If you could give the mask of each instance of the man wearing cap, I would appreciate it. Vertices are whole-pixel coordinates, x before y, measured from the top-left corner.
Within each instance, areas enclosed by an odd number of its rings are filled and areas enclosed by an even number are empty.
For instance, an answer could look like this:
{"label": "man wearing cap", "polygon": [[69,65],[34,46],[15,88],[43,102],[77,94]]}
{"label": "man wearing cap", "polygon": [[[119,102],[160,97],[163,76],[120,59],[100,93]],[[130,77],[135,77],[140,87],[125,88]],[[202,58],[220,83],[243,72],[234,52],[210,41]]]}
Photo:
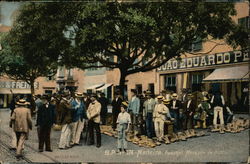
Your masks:
{"label": "man wearing cap", "polygon": [[157,98],[158,102],[159,103],[155,105],[155,108],[153,112],[153,119],[155,128],[156,136],[158,141],[162,141],[162,140],[164,136],[164,122],[166,119],[166,114],[171,118],[169,111],[169,110],[163,103],[163,101],[164,97],[162,96],[158,96]]}
{"label": "man wearing cap", "polygon": [[113,130],[115,130],[117,126],[116,122],[119,114],[121,111],[121,104],[123,100],[122,99],[119,92],[117,92],[119,91],[115,92],[115,96],[111,104],[112,104],[112,116],[113,120],[112,118],[113,123],[112,126]]}
{"label": "man wearing cap", "polygon": [[79,145],[80,138],[82,130],[83,130],[84,126],[85,119],[87,119],[85,106],[82,100],[83,96],[83,94],[78,92],[75,95],[75,97],[71,103],[71,104],[73,111],[73,125],[71,141],[70,145]]}
{"label": "man wearing cap", "polygon": [[181,101],[177,100],[178,96],[176,93],[173,93],[172,96],[172,100],[170,102],[170,113],[171,115],[174,119],[174,132],[176,132],[180,129],[180,125],[179,114],[181,107],[182,109],[182,105]]}
{"label": "man wearing cap", "polygon": [[156,103],[155,99],[152,98],[152,95],[150,91],[146,91],[146,96],[147,100],[144,102],[143,107],[144,107],[143,110],[143,118],[146,122],[146,128],[147,136],[150,138],[154,137],[153,136],[154,131],[153,126],[154,128],[153,123],[153,113]]}
{"label": "man wearing cap", "polygon": [[117,122],[118,126],[117,125],[118,129],[117,127],[118,133],[118,149],[120,153],[122,150],[123,149],[126,153],[127,145],[126,136],[126,132],[128,132],[130,127],[131,122],[131,118],[129,114],[129,113],[126,112],[127,106],[128,108],[128,103],[126,102],[122,102],[121,109],[121,111],[118,116]]}
{"label": "man wearing cap", "polygon": [[72,109],[70,103],[70,101],[71,97],[69,92],[65,92],[62,96],[62,98],[58,107],[58,108],[60,112],[59,120],[59,124],[62,125],[61,135],[60,138],[59,145],[59,149],[66,149],[71,147],[70,144],[71,135],[72,127],[73,129],[71,122],[72,124]]}
{"label": "man wearing cap", "polygon": [[193,119],[195,110],[196,108],[194,100],[193,99],[192,100],[193,96],[190,92],[187,96],[187,100],[184,104],[184,111],[186,118],[185,116],[184,123],[184,127],[185,131],[187,129],[193,129],[194,127]]}
{"label": "man wearing cap", "polygon": [[14,109],[14,111],[11,117],[11,121],[15,123],[13,123],[14,127],[13,128],[16,134],[17,141],[16,156],[18,158],[22,157],[22,150],[25,140],[29,139],[28,138],[28,134],[29,130],[32,130],[32,125],[31,114],[30,109],[29,109],[25,107],[28,103],[23,99],[20,99],[17,103],[18,107]]}
{"label": "man wearing cap", "polygon": [[100,119],[101,105],[97,100],[97,96],[96,94],[92,94],[91,97],[91,102],[89,106],[87,111],[88,125],[89,137],[90,139],[88,144],[91,145],[95,144],[94,143],[94,128],[96,132],[96,138],[97,142],[96,146],[97,148],[101,147],[101,141],[100,124]]}
{"label": "man wearing cap", "polygon": [[49,95],[43,95],[41,98],[42,103],[39,107],[38,109],[37,116],[36,124],[38,133],[39,145],[39,152],[43,152],[44,146],[45,143],[45,150],[51,152],[52,152],[50,139],[51,129],[53,125],[55,122],[55,104],[51,103],[50,101],[50,97],[47,96]]}

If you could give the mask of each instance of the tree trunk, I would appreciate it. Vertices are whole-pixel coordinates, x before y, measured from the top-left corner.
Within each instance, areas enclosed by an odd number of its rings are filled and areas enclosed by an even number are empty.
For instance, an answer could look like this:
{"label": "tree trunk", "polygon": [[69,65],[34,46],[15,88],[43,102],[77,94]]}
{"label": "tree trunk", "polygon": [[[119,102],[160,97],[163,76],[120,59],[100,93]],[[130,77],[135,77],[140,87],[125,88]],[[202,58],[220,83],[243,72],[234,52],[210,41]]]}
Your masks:
{"label": "tree trunk", "polygon": [[30,82],[31,92],[31,103],[30,101],[31,105],[31,114],[34,115],[35,115],[36,103],[35,105],[34,97],[35,91],[34,84],[35,80],[31,80]]}
{"label": "tree trunk", "polygon": [[125,97],[124,98],[125,94],[124,96],[125,85],[125,80],[127,75],[126,75],[125,71],[121,70],[120,71],[120,76],[119,87],[120,93],[123,97],[124,99]]}

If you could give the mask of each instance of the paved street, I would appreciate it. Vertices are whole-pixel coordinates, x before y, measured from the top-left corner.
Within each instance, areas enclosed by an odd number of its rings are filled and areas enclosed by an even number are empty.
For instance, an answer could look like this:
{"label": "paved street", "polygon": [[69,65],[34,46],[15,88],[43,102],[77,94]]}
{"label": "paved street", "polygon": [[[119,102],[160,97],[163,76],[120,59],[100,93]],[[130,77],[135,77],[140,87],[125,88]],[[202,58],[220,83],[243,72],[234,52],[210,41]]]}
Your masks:
{"label": "paved street", "polygon": [[[102,147],[98,149],[94,146],[79,146],[66,150],[58,150],[57,145],[59,140],[60,132],[56,131],[52,131],[52,144],[53,152],[48,152],[38,153],[37,149],[38,145],[38,141],[35,127],[30,133],[29,140],[26,142],[25,147],[24,154],[26,158],[33,162],[78,162],[82,161],[87,162],[156,162],[246,162],[249,154],[249,130],[234,134],[230,133],[223,134],[213,133],[208,133],[211,135],[202,137],[189,139],[186,141],[177,142],[169,145],[162,145],[155,148],[142,148],[130,143],[128,144],[129,150],[126,154],[119,154],[115,153],[116,143],[116,139],[102,134]],[[9,162],[16,162],[16,160],[13,156],[13,151],[12,153],[3,148],[2,142],[9,146],[10,140],[10,130],[8,126],[9,116],[9,111],[6,109],[0,109],[0,116],[1,121],[0,126],[0,147],[0,161]]]}

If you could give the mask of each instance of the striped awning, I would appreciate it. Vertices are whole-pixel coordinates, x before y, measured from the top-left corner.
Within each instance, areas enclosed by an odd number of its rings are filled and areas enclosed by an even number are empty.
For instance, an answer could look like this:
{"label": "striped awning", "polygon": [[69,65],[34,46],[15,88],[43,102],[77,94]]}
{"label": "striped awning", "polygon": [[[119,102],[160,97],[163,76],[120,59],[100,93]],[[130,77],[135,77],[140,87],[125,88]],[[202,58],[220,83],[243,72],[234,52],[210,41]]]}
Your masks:
{"label": "striped awning", "polygon": [[97,84],[87,87],[88,90],[95,89],[97,89],[105,85],[104,83],[100,84]]}
{"label": "striped awning", "polygon": [[96,90],[100,90],[98,91],[103,90],[113,85],[114,84],[109,83],[107,84],[106,84]]}
{"label": "striped awning", "polygon": [[242,66],[238,66],[232,67],[220,68],[216,69],[208,76],[204,79],[203,78],[203,83],[209,83],[226,82],[234,82],[249,81],[249,67],[246,65]]}

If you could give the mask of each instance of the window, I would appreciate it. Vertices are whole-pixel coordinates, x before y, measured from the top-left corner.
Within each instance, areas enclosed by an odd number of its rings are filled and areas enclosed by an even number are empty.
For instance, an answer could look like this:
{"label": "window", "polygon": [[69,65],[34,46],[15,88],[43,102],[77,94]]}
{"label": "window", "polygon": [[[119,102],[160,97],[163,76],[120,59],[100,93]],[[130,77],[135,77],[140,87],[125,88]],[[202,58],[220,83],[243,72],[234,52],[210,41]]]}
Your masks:
{"label": "window", "polygon": [[150,83],[148,86],[148,90],[150,90],[153,95],[155,92],[154,83]]}
{"label": "window", "polygon": [[137,94],[142,94],[142,84],[136,84],[135,88],[136,87]]}
{"label": "window", "polygon": [[193,92],[197,91],[201,91],[202,85],[202,81],[204,77],[204,74],[200,73],[195,73],[191,75],[192,79],[192,90]]}
{"label": "window", "polygon": [[241,18],[238,19],[238,24],[248,29],[249,29],[250,25],[249,18],[249,16]]}
{"label": "window", "polygon": [[176,75],[168,75],[166,76],[165,77],[165,89],[171,90],[175,92],[176,92]]}
{"label": "window", "polygon": [[52,94],[52,90],[45,90],[45,94],[47,94],[51,95]]}
{"label": "window", "polygon": [[198,38],[190,45],[189,50],[192,52],[194,52],[202,50],[202,39],[200,37],[196,37]]}

